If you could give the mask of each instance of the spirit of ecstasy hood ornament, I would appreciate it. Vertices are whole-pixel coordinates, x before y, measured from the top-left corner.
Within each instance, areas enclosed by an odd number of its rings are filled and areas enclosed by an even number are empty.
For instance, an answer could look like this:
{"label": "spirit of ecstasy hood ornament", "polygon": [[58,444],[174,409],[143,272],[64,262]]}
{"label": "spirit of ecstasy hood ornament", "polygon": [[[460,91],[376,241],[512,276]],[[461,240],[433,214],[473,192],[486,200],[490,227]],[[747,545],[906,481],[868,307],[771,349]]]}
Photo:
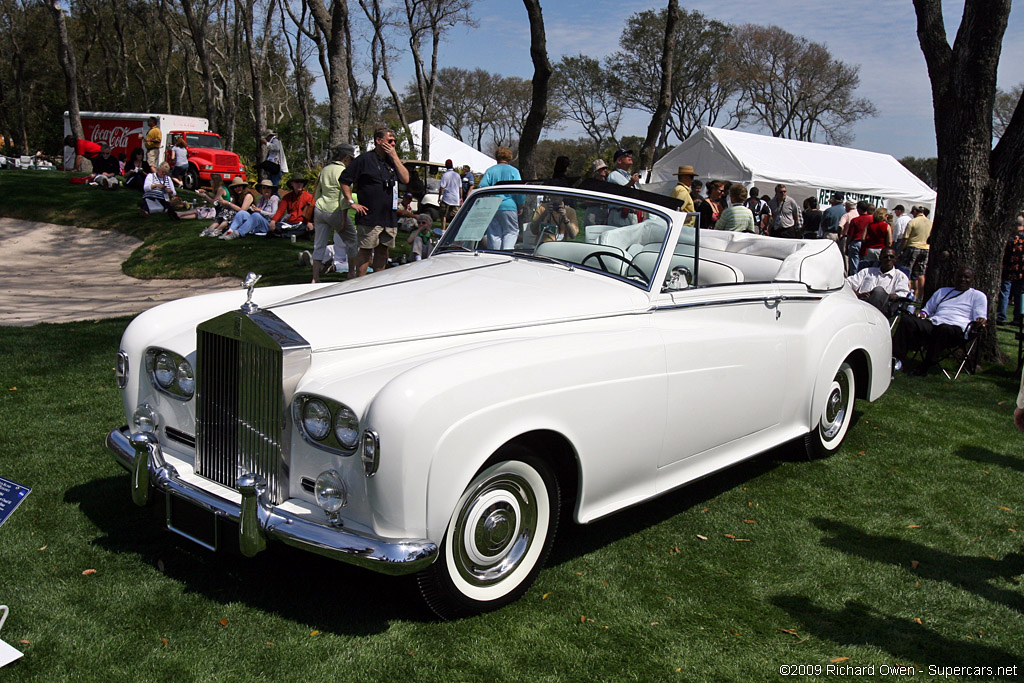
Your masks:
{"label": "spirit of ecstasy hood ornament", "polygon": [[253,289],[262,276],[253,272],[249,272],[242,282],[240,286],[247,288],[247,298],[245,303],[241,306],[241,310],[249,315],[259,310],[258,305],[252,302]]}

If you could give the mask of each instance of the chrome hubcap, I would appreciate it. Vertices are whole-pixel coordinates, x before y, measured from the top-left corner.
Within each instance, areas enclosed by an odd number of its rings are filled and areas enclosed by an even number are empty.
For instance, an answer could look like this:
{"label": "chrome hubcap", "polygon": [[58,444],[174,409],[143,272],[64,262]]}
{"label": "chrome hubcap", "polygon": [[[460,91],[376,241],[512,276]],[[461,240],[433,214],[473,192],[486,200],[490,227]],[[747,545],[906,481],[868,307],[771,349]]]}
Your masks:
{"label": "chrome hubcap", "polygon": [[454,531],[454,560],[460,576],[469,583],[483,586],[500,581],[518,566],[535,538],[537,523],[537,504],[535,492],[523,478],[515,474],[499,472],[478,486],[460,511]]}
{"label": "chrome hubcap", "polygon": [[833,381],[821,420],[821,430],[825,440],[830,440],[838,434],[846,420],[848,408],[849,384],[848,376],[845,372],[839,371]]}

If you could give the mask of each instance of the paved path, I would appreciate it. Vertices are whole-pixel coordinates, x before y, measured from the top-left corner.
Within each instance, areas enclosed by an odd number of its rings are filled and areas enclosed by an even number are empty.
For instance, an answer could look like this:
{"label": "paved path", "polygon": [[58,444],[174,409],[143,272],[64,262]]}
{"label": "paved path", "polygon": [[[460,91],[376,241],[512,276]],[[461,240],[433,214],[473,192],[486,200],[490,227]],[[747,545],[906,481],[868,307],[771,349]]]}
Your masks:
{"label": "paved path", "polygon": [[61,323],[137,314],[157,304],[187,296],[236,288],[241,284],[237,278],[218,278],[195,280],[139,280],[123,274],[120,265],[142,241],[117,232],[55,225],[0,217],[0,326],[28,326],[43,322]]}

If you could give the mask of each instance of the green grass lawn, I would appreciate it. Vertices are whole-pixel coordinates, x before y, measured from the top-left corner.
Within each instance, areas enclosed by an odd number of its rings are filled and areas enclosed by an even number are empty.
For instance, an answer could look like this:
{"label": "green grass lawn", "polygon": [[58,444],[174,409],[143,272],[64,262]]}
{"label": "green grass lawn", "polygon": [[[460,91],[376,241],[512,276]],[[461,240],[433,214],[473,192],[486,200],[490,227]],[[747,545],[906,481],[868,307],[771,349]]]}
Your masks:
{"label": "green grass lawn", "polygon": [[386,577],[290,549],[275,546],[254,559],[207,552],[164,530],[155,510],[138,508],[130,502],[128,476],[109,456],[102,442],[107,430],[125,421],[111,370],[125,319],[54,326],[0,329],[0,474],[34,490],[0,531],[0,601],[12,609],[0,637],[26,653],[24,659],[0,671],[0,681],[366,680],[511,681],[615,680],[742,681],[780,680],[781,665],[820,666],[821,675],[802,680],[828,680],[826,665],[865,666],[902,665],[918,667],[917,680],[961,680],[928,675],[928,666],[1017,666],[1017,675],[963,678],[973,680],[1024,678],[1024,499],[1024,436],[1011,426],[1018,377],[998,365],[955,381],[901,376],[876,404],[857,403],[857,419],[839,453],[812,463],[786,447],[589,526],[564,528],[548,566],[525,598],[495,613],[451,623],[436,623],[421,605],[411,580]]}
{"label": "green grass lawn", "polygon": [[[94,187],[68,183],[73,173],[0,170],[0,216],[58,224],[117,231],[142,239],[142,243],[123,264],[123,273],[138,278],[201,278],[221,276],[244,277],[250,270],[262,274],[260,286],[309,282],[310,269],[299,267],[297,256],[303,250],[312,248],[312,242],[300,240],[294,244],[282,239],[247,238],[229,241],[198,237],[199,232],[212,222],[208,220],[172,221],[165,216],[139,217],[138,210],[139,193],[128,189],[109,191]],[[410,247],[402,232],[392,253],[394,260],[409,254]],[[180,195],[190,201],[198,198],[192,192],[182,191]],[[344,280],[343,275],[328,274],[324,281]]]}

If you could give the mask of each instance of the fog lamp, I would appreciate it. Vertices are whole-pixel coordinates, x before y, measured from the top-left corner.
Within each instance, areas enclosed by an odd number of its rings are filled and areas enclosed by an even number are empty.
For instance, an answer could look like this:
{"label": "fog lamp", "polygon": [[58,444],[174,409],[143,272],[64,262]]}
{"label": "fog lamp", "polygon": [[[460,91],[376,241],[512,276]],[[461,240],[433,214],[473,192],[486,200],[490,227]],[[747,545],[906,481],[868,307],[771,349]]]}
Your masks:
{"label": "fog lamp", "polygon": [[347,504],[347,487],[337,471],[332,469],[322,472],[317,478],[314,491],[317,504],[329,515],[334,515]]}
{"label": "fog lamp", "polygon": [[133,416],[133,423],[139,432],[155,433],[158,423],[158,417],[155,411],[146,403],[142,403],[135,410]]}

